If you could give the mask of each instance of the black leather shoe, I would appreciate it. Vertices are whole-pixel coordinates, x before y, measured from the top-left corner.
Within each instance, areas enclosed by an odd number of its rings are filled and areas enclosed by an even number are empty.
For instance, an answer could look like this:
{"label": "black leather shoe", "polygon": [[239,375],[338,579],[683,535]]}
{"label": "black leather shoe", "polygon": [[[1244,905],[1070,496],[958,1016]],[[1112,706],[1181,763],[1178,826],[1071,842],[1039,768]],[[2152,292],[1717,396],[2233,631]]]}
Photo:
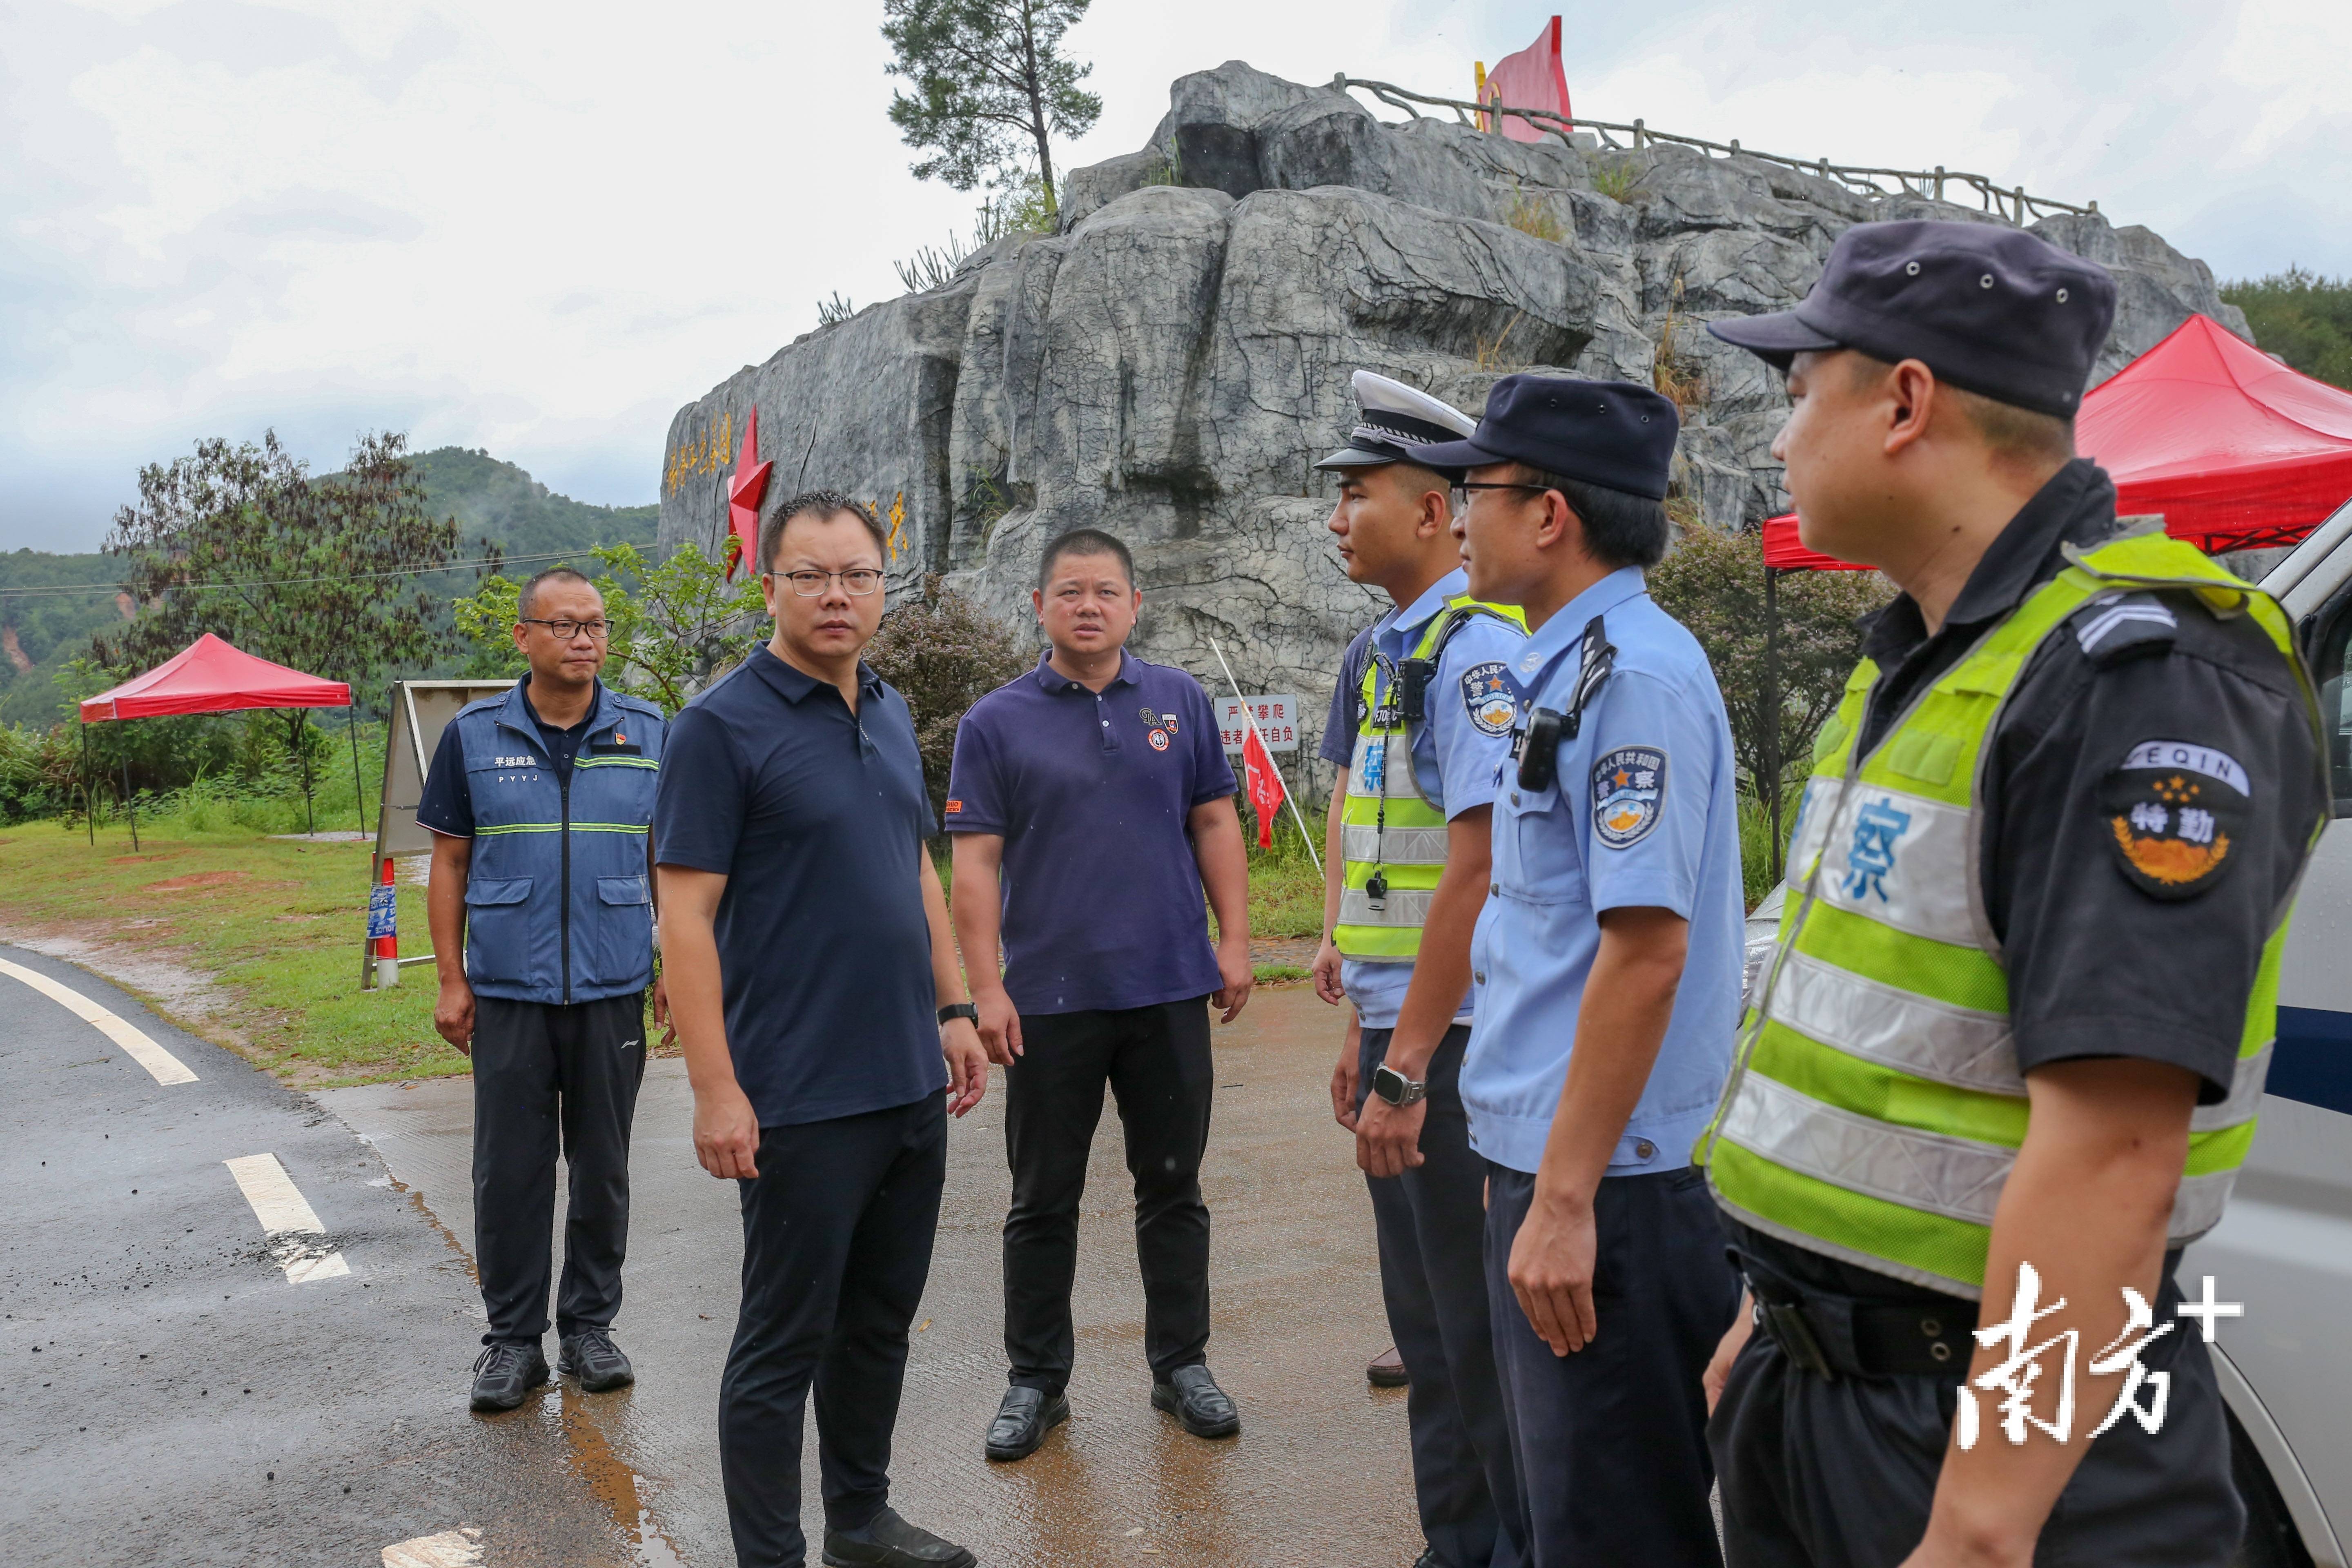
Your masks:
{"label": "black leather shoe", "polygon": [[1415,1561],[1412,1568],[1444,1568],[1433,1549],[1425,1547],[1423,1552]]}
{"label": "black leather shoe", "polygon": [[989,1429],[985,1448],[986,1457],[992,1461],[1007,1462],[1024,1458],[1041,1446],[1050,1429],[1069,1418],[1069,1407],[1066,1394],[1055,1393],[1049,1397],[1044,1390],[1017,1386],[1009,1388]]}
{"label": "black leather shoe", "polygon": [[633,1384],[634,1371],[629,1360],[614,1344],[607,1329],[591,1328],[560,1341],[558,1373],[575,1377],[583,1392],[601,1393]]}
{"label": "black leather shoe", "polygon": [[887,1506],[866,1527],[854,1531],[826,1530],[821,1561],[830,1568],[976,1568],[977,1559],[971,1552],[908,1523]]}
{"label": "black leather shoe", "polygon": [[1197,1364],[1174,1370],[1168,1381],[1155,1383],[1150,1398],[1154,1407],[1174,1415],[1190,1433],[1201,1438],[1220,1438],[1236,1434],[1239,1428],[1237,1407],[1218,1386],[1205,1365]]}
{"label": "black leather shoe", "polygon": [[476,1412],[510,1411],[520,1405],[530,1391],[547,1383],[550,1372],[539,1343],[499,1341],[486,1347],[474,1364],[475,1376],[469,1406]]}
{"label": "black leather shoe", "polygon": [[[1398,1349],[1392,1345],[1367,1365],[1367,1380],[1371,1386],[1384,1388],[1404,1387],[1410,1384],[1410,1377]],[[1414,1568],[1423,1568],[1417,1563]]]}

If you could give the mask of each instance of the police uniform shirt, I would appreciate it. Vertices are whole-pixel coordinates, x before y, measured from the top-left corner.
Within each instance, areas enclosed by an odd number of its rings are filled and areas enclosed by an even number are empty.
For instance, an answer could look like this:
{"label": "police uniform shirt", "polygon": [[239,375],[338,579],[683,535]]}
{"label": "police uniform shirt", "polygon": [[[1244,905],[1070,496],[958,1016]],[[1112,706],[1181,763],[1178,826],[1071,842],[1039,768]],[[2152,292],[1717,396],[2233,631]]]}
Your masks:
{"label": "police uniform shirt", "polygon": [[[2133,1057],[2175,1064],[2199,1075],[2201,1105],[2225,1100],[2236,1078],[2246,998],[2266,939],[2296,884],[2312,831],[2326,810],[2326,787],[2294,678],[2251,617],[2220,618],[2187,591],[2098,595],[2039,645],[1987,741],[1979,889],[2008,973],[2011,1026],[2020,1070],[2079,1057]],[[2074,460],[2025,505],[1983,557],[1933,636],[1906,595],[1868,622],[1864,650],[1882,670],[1857,742],[1866,754],[1908,706],[2011,609],[2065,568],[2064,546],[2090,549],[2116,532],[2114,485],[2092,461]],[[1742,1226],[1742,1245],[1791,1277],[1850,1294],[1916,1293],[1886,1277],[1802,1251]]]}
{"label": "police uniform shirt", "polygon": [[1479,1009],[1460,1079],[1473,1146],[1488,1160],[1526,1173],[1537,1171],[1568,1071],[1586,978],[1599,949],[1599,914],[1628,907],[1664,908],[1689,921],[1687,958],[1658,1058],[1608,1168],[1616,1176],[1681,1169],[1715,1108],[1727,1068],[1738,1021],[1743,915],[1731,734],[1715,677],[1697,641],[1647,595],[1640,570],[1627,567],[1589,587],[1524,644],[1510,669],[1522,689],[1521,715],[1538,706],[1565,713],[1579,679],[1583,630],[1598,616],[1616,650],[1613,671],[1587,702],[1579,735],[1559,744],[1555,781],[1539,791],[1519,784],[1513,763],[1501,768],[1493,821],[1494,883],[1473,939]]}
{"label": "police uniform shirt", "polygon": [[[1473,615],[1449,639],[1426,692],[1426,722],[1411,727],[1414,783],[1426,799],[1441,807],[1448,821],[1496,799],[1499,767],[1508,755],[1514,692],[1507,672],[1526,639],[1516,625],[1496,615]],[[1391,612],[1351,644],[1321,743],[1321,754],[1344,769],[1352,763],[1365,665],[1373,662],[1376,703],[1388,696],[1387,670],[1411,655],[1431,622],[1451,599],[1467,593],[1467,574],[1458,569],[1435,583],[1410,605]],[[1414,970],[1411,963],[1376,963],[1347,959],[1342,963],[1342,985],[1366,1028],[1393,1028]],[[1476,988],[1475,981],[1454,1018],[1457,1024],[1472,1021]],[[1375,650],[1387,661],[1385,667],[1371,659]]]}

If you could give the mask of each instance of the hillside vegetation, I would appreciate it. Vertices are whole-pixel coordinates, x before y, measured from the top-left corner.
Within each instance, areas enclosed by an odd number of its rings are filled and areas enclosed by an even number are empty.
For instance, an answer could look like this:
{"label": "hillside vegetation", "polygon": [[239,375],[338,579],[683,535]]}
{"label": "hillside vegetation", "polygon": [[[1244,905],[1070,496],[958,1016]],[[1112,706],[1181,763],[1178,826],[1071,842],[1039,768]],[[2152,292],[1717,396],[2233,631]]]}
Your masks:
{"label": "hillside vegetation", "polygon": [[2223,285],[2221,297],[2243,310],[2257,342],[2300,372],[2339,387],[2352,389],[2352,278],[2326,279],[2296,266],[2283,273]]}

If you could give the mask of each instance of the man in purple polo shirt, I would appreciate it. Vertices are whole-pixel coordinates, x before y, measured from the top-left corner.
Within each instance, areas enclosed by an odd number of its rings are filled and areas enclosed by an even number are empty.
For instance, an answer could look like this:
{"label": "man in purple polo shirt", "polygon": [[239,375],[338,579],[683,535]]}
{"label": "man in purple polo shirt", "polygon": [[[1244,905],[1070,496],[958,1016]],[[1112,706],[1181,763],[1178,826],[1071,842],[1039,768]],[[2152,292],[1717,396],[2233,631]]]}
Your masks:
{"label": "man in purple polo shirt", "polygon": [[[1117,1098],[1135,1191],[1152,1403],[1202,1438],[1237,1433],[1238,1412],[1207,1371],[1209,1215],[1198,1183],[1214,1090],[1208,1009],[1237,1016],[1251,991],[1244,843],[1233,798],[1237,790],[1207,698],[1191,674],[1125,653],[1140,604],[1128,548],[1107,532],[1079,528],[1046,546],[1033,602],[1053,648],[1035,668],[974,703],[960,725],[944,821],[954,838],[953,918],[988,1053],[1007,1069],[1006,1135],[1014,1192],[1003,1232],[1005,1333],[1011,1384],[985,1441],[990,1459],[1024,1458],[1069,1414],[1065,1391],[1075,1354],[1070,1307],[1080,1197],[1107,1082]],[[1221,936],[1213,949],[1202,909],[1204,888]]]}

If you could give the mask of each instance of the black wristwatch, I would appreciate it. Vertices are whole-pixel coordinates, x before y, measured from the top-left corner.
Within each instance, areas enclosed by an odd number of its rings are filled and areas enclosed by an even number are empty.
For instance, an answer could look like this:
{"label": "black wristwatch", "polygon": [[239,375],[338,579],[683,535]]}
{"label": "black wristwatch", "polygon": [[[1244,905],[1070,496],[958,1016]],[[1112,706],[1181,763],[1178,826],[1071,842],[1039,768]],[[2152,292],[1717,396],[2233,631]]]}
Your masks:
{"label": "black wristwatch", "polygon": [[1370,1082],[1370,1091],[1393,1107],[1402,1107],[1423,1100],[1428,1092],[1425,1081],[1410,1079],[1384,1062],[1374,1069]]}
{"label": "black wristwatch", "polygon": [[972,1022],[976,1026],[979,1021],[979,1014],[975,1005],[967,1001],[940,1007],[937,1012],[938,1024],[942,1026],[954,1018],[962,1018]]}

